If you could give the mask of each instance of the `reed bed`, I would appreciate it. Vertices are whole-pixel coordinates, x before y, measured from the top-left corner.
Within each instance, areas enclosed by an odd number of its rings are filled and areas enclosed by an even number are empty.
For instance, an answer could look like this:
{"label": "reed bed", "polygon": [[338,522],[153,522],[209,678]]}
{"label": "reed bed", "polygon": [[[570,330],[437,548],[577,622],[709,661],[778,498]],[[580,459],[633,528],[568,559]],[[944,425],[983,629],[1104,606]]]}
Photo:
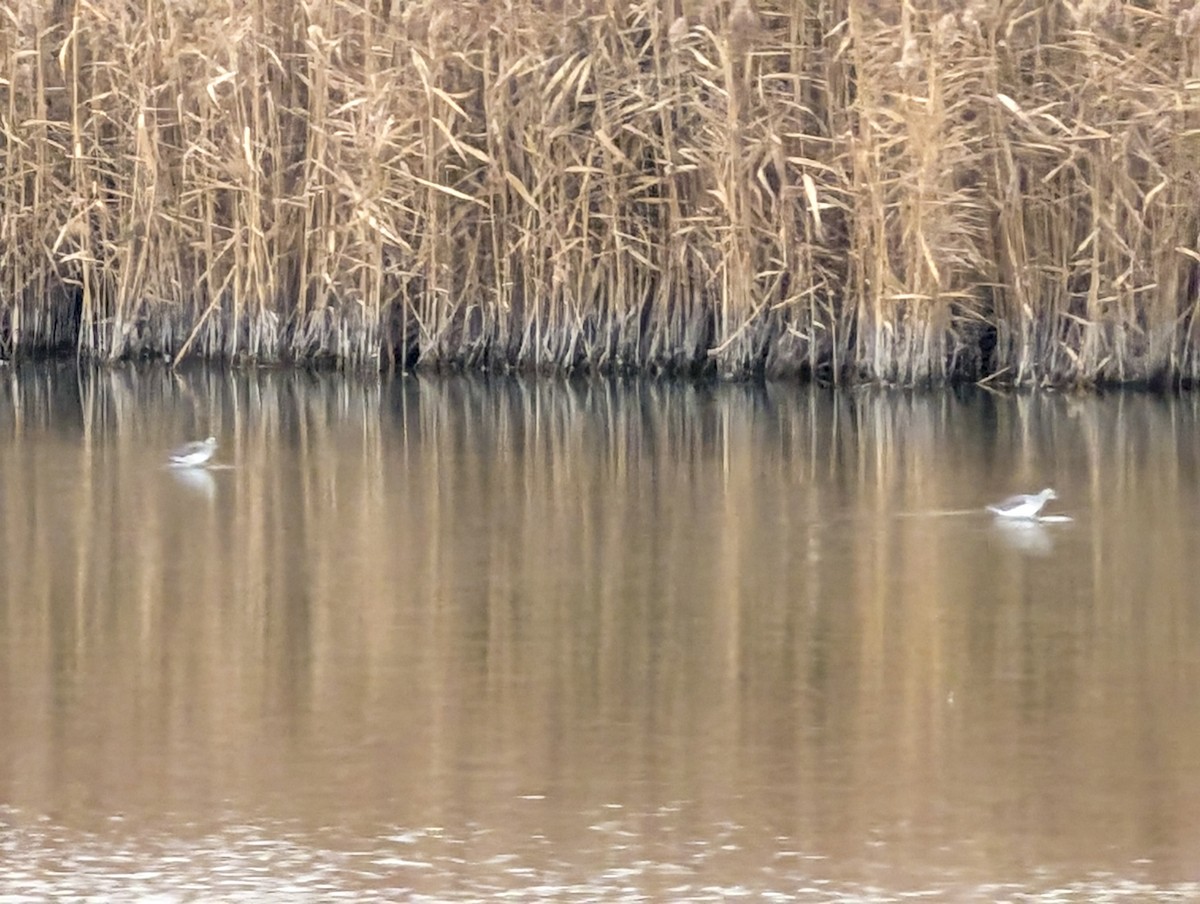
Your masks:
{"label": "reed bed", "polygon": [[82,356],[103,361],[143,355],[265,361],[333,361],[347,368],[414,367],[759,375],[920,385],[967,378],[1034,384],[1194,382],[1200,374],[1200,71],[1200,4],[1175,0],[788,0],[348,0],[325,2],[186,0],[138,5],[112,0],[3,0],[0,36],[0,356],[73,345]]}

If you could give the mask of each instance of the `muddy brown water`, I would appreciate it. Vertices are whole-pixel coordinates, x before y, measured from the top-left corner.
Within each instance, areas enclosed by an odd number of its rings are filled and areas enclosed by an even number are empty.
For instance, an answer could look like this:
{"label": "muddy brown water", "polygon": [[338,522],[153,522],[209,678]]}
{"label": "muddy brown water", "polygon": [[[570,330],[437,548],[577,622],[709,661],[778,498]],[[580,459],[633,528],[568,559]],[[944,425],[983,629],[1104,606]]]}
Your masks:
{"label": "muddy brown water", "polygon": [[[404,378],[369,381],[274,372],[111,370],[43,366],[0,370],[0,901],[80,897],[169,900],[802,900],[1178,900],[1200,895],[1200,407],[1191,397],[848,393],[796,387]],[[987,501],[1052,485],[1067,523],[1003,525],[982,511]],[[212,432],[222,441],[212,470],[165,469],[167,449]]]}

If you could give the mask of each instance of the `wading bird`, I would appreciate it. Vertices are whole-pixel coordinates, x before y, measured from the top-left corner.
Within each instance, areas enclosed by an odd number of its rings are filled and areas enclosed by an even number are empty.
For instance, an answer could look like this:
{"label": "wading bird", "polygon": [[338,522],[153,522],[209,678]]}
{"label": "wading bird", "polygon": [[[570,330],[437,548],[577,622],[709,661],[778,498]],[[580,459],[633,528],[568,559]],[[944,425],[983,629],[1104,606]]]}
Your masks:
{"label": "wading bird", "polygon": [[1035,494],[1021,494],[1010,497],[1001,502],[989,505],[985,508],[999,517],[1017,519],[1035,519],[1048,501],[1057,498],[1055,491],[1050,488],[1046,488]]}
{"label": "wading bird", "polygon": [[169,463],[175,467],[195,467],[206,464],[213,456],[217,447],[217,441],[215,437],[211,436],[203,441],[189,442],[173,450],[169,455]]}

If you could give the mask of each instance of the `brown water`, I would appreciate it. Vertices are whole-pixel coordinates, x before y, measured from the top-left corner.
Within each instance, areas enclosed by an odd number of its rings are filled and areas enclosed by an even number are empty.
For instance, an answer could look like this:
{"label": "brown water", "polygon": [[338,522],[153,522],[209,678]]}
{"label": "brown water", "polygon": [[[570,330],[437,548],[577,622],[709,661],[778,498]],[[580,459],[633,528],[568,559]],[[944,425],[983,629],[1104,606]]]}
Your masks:
{"label": "brown water", "polygon": [[[1200,600],[1194,568],[1200,544],[1200,402],[1139,396],[1006,398],[977,392],[923,396],[763,387],[408,379],[372,383],[281,373],[77,372],[70,366],[0,372],[0,899],[315,900],[726,900],[1175,900],[1200,895]],[[1005,529],[981,510],[986,501],[1053,485],[1071,522]],[[163,468],[167,448],[212,433],[222,440],[214,470],[190,472]]]}

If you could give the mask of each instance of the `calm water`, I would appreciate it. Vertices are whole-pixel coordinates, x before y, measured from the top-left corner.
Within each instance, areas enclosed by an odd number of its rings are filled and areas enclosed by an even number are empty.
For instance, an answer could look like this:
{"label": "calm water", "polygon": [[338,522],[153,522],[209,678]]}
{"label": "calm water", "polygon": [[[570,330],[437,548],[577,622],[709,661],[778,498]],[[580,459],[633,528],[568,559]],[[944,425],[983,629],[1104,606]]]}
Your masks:
{"label": "calm water", "polygon": [[[404,379],[376,383],[273,372],[83,372],[59,366],[0,370],[0,902],[81,896],[175,900],[726,900],[1146,900],[1200,896],[1200,399],[844,393],[799,388]],[[1054,485],[1071,523],[1005,529],[980,510],[986,501]],[[170,446],[212,433],[222,440],[215,470],[182,473],[161,467]]]}

